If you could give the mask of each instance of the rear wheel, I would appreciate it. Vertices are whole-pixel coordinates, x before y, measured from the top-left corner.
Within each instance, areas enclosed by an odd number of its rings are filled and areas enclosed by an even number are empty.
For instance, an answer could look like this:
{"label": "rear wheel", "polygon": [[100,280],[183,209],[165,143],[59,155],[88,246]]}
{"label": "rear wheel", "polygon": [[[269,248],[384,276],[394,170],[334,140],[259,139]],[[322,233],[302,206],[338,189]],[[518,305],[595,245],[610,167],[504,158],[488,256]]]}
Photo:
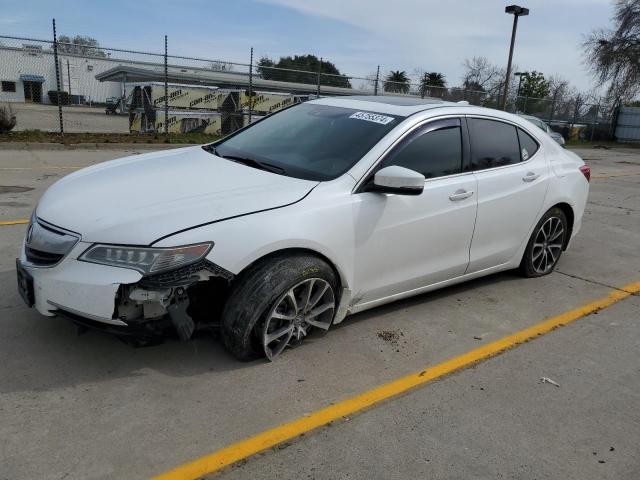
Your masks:
{"label": "rear wheel", "polygon": [[562,251],[568,231],[568,225],[566,217],[564,213],[561,209],[554,207],[545,213],[536,226],[530,238],[520,265],[520,270],[523,275],[527,277],[536,277],[548,274],[554,269],[561,255]]}
{"label": "rear wheel", "polygon": [[264,355],[270,360],[274,360],[289,346],[297,345],[314,330],[327,330],[331,325],[336,307],[336,299],[335,294],[337,282],[334,272],[328,264],[319,258],[310,255],[298,254],[291,254],[272,257],[260,262],[239,277],[226,303],[223,314],[223,337],[225,346],[230,353],[240,360],[248,360]]}

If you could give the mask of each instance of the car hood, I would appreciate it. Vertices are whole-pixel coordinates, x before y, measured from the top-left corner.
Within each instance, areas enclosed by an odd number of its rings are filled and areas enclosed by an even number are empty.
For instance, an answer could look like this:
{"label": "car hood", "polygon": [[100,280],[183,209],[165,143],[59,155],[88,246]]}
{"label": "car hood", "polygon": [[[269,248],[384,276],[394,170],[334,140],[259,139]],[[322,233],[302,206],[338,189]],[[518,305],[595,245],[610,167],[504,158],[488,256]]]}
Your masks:
{"label": "car hood", "polygon": [[189,147],[127,157],[86,168],[64,177],[45,192],[37,207],[37,216],[52,224],[82,234],[83,241],[110,243],[148,245],[160,238],[191,227],[232,217],[285,206],[303,199],[318,183],[284,176],[253,168],[223,159],[205,151],[200,147]]}

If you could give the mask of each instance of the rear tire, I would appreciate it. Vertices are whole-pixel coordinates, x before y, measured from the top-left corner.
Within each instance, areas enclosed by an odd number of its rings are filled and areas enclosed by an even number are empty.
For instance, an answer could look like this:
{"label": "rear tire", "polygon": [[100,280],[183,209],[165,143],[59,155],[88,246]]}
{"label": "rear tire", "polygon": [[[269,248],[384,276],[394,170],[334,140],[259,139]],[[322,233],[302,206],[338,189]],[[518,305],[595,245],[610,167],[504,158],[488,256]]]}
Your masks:
{"label": "rear tire", "polygon": [[568,234],[568,224],[565,213],[559,208],[553,207],[544,214],[534,229],[524,253],[519,269],[522,275],[526,277],[538,277],[551,273],[559,261],[561,254],[565,244],[566,235]]}
{"label": "rear tire", "polygon": [[[286,343],[277,349],[266,349],[264,345],[266,331],[269,327],[268,323],[282,299],[294,288],[301,292],[304,284],[315,283],[310,281],[316,278],[318,285],[329,285],[331,296],[327,295],[329,301],[336,298],[337,279],[331,267],[323,260],[312,255],[300,253],[286,253],[259,261],[236,279],[222,313],[223,329],[223,339],[225,347],[235,358],[244,362],[266,355],[271,361],[283,351],[287,344],[293,344],[295,339],[292,335],[282,338]],[[293,330],[300,327],[300,315],[291,314],[292,318],[286,317]],[[334,300],[333,311],[328,310],[324,317],[329,322],[324,325],[328,328],[332,320],[336,305]],[[297,325],[293,326],[293,317],[296,317]],[[282,313],[278,312],[279,316],[285,317]]]}

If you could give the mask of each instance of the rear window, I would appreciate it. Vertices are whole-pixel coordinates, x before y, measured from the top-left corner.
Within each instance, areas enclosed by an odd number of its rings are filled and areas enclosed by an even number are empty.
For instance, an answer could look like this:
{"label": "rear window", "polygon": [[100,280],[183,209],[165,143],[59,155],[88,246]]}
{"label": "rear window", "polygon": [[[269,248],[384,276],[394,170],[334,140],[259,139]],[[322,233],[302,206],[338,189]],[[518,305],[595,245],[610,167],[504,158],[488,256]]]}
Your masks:
{"label": "rear window", "polygon": [[518,163],[521,161],[521,157],[520,146],[517,131],[515,126],[502,122],[493,120],[474,118],[469,118],[468,123],[471,142],[471,161],[473,170],[479,170],[498,167]]}
{"label": "rear window", "polygon": [[520,145],[521,155],[521,160],[525,161],[532,157],[537,151],[539,147],[538,143],[527,133],[523,129],[517,128]]}

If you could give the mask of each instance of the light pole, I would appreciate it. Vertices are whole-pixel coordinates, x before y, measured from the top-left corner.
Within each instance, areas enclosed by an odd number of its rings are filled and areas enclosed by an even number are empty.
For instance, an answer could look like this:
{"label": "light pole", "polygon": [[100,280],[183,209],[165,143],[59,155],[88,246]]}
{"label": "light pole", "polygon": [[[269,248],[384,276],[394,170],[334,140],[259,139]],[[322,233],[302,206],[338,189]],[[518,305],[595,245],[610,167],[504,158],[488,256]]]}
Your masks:
{"label": "light pole", "polygon": [[511,72],[511,68],[517,25],[519,16],[525,16],[529,14],[529,9],[515,5],[510,5],[505,8],[505,13],[514,15],[510,47],[507,68],[502,105],[502,109],[506,110],[507,97]]}
{"label": "light pole", "polygon": [[517,91],[517,97],[521,96],[520,95],[521,86],[522,78],[523,76],[527,77],[529,72],[515,72],[514,75],[519,77],[519,79]]}

